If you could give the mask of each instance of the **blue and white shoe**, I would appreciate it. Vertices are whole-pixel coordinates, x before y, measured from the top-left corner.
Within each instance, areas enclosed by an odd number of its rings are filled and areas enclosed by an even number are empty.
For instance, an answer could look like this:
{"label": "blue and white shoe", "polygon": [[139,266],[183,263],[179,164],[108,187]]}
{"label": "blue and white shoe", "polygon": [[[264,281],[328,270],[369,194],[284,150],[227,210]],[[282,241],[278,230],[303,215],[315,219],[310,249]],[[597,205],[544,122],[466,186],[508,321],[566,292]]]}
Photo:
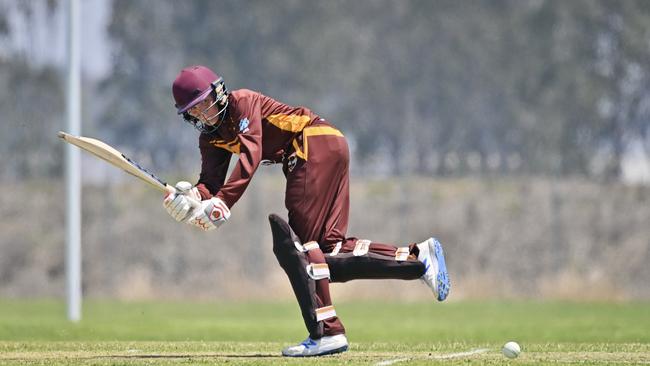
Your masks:
{"label": "blue and white shoe", "polygon": [[305,357],[320,356],[344,352],[348,350],[348,342],[346,337],[343,333],[338,335],[330,336],[326,336],[316,340],[314,340],[309,337],[300,344],[283,349],[282,354],[283,356],[292,357]]}
{"label": "blue and white shoe", "polygon": [[438,301],[444,301],[447,297],[449,293],[451,285],[447,271],[446,266],[443,249],[439,241],[434,238],[430,238],[425,241],[417,245],[419,249],[418,261],[419,260],[425,264],[425,272],[420,279],[430,287]]}

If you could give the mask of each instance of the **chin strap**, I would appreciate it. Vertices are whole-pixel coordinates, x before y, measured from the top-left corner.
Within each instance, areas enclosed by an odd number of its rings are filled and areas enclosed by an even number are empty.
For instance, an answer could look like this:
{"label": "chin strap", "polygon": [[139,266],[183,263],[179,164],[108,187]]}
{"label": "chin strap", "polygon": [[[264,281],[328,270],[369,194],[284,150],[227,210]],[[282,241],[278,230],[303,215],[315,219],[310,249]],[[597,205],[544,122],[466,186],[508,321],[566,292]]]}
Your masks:
{"label": "chin strap", "polygon": [[[212,133],[216,131],[226,118],[227,113],[226,112],[228,104],[226,101],[226,105],[222,108],[220,112],[212,116],[208,120],[220,117],[218,122],[213,125],[209,125],[192,116],[188,112],[183,113],[183,119],[197,130],[202,133]],[[221,112],[223,114],[220,116]]]}

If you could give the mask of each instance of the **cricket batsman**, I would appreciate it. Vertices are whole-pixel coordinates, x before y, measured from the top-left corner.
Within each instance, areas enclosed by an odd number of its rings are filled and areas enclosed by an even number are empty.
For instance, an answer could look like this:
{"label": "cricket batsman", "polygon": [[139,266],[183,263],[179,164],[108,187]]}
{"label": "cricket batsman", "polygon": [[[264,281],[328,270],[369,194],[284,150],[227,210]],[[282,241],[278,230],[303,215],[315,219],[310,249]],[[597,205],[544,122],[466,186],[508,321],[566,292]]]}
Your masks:
{"label": "cricket batsman", "polygon": [[[193,66],[182,69],[173,83],[172,90],[178,114],[200,131],[199,144],[202,160],[200,176],[196,185],[182,181],[175,184],[180,193],[166,195],[163,205],[174,219],[207,231],[218,228],[229,219],[233,207],[243,194],[260,164],[281,164],[286,179],[285,204],[288,211],[288,222],[273,214],[269,216],[273,239],[273,251],[280,265],[286,273],[299,304],[308,333],[307,339],[282,351],[283,356],[298,357],[317,356],[347,351],[348,345],[344,326],[338,317],[330,296],[329,283],[361,279],[421,279],[432,291],[439,302],[445,300],[451,288],[441,244],[434,238],[401,247],[346,236],[349,213],[349,151],[346,139],[336,127],[307,108],[286,105],[258,92],[245,89],[228,91],[222,78],[205,66]],[[233,153],[240,157],[226,181],[229,163]],[[190,205],[191,199],[201,202],[199,207]]]}

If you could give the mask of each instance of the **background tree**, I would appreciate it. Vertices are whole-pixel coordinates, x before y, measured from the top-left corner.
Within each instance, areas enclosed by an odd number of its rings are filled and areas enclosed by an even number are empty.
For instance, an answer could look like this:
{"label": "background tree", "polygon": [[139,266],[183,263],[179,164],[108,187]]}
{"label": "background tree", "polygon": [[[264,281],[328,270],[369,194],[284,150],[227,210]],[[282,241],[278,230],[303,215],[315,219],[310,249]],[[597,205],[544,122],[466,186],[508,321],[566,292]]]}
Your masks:
{"label": "background tree", "polygon": [[60,143],[53,138],[63,122],[64,108],[64,87],[58,70],[51,66],[35,67],[30,63],[28,52],[11,49],[12,30],[10,17],[17,17],[26,24],[24,28],[29,29],[38,25],[33,13],[37,6],[44,6],[46,11],[51,14],[57,9],[58,1],[38,2],[22,2],[0,1],[0,45],[4,45],[0,54],[0,107],[3,121],[0,125],[0,156],[6,157],[0,170],[0,180],[11,180],[61,175],[62,164],[59,158],[63,150]]}

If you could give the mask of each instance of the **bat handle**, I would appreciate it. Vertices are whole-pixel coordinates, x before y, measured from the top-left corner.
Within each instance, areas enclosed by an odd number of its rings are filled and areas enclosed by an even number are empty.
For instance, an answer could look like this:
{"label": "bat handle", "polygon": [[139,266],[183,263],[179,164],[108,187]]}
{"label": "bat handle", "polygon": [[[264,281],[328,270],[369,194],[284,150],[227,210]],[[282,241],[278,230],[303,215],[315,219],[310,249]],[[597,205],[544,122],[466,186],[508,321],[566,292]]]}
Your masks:
{"label": "bat handle", "polygon": [[201,202],[194,199],[190,197],[187,197],[188,201],[194,210],[201,207]]}
{"label": "bat handle", "polygon": [[[186,197],[193,209],[200,208],[201,206],[201,202],[192,198],[188,196]],[[165,190],[169,193],[182,194],[184,193],[180,190],[166,183],[165,188]]]}

